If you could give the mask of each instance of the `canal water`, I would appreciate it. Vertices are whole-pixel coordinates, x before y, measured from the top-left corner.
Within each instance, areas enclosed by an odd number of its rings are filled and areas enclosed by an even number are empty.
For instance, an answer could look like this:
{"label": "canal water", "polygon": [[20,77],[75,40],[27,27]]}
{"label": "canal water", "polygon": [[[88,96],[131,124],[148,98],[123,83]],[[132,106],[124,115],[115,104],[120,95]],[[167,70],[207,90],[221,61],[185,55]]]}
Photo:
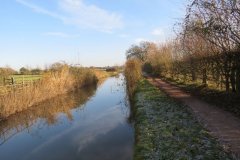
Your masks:
{"label": "canal water", "polygon": [[84,88],[76,92],[54,98],[8,118],[7,120],[0,122],[0,160],[113,160],[128,160],[132,159],[133,155],[134,133],[132,125],[128,121],[130,110],[127,102],[124,82],[124,78],[121,74],[119,77],[113,77],[109,78],[97,87]]}

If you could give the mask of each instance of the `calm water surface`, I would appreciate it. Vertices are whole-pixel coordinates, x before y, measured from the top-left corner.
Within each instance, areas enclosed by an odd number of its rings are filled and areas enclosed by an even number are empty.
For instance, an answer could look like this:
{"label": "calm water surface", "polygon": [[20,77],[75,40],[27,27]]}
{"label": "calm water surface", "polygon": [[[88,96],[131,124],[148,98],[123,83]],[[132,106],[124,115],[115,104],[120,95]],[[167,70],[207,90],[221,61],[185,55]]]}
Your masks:
{"label": "calm water surface", "polygon": [[26,111],[10,117],[9,119],[0,123],[0,159],[3,160],[76,160],[125,160],[132,159],[133,154],[134,132],[132,126],[128,123],[129,111],[129,107],[125,100],[126,95],[125,90],[123,76],[120,75],[118,78],[109,78],[101,85],[97,89],[93,87],[83,89],[75,93],[60,96],[38,105],[31,108]]}

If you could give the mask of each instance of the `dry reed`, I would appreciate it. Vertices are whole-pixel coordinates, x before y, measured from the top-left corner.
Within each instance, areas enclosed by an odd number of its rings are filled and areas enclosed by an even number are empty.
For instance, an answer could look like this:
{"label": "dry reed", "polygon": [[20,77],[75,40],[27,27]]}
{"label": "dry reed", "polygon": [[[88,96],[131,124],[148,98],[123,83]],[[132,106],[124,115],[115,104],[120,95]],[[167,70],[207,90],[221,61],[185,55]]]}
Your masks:
{"label": "dry reed", "polygon": [[21,89],[13,90],[7,94],[0,97],[0,119],[3,119],[14,113],[20,112],[30,107],[43,101],[64,93],[68,92],[87,85],[93,84],[97,82],[97,78],[91,70],[83,68],[71,67],[65,64],[61,64],[57,68],[51,69],[46,73],[44,74],[42,79],[35,83],[31,83]]}
{"label": "dry reed", "polygon": [[127,60],[127,61],[125,65],[125,70],[124,70],[126,81],[127,90],[129,95],[130,99],[132,98],[136,89],[138,81],[141,79],[141,70],[142,72],[141,66],[141,62],[139,60],[135,59],[131,59]]}

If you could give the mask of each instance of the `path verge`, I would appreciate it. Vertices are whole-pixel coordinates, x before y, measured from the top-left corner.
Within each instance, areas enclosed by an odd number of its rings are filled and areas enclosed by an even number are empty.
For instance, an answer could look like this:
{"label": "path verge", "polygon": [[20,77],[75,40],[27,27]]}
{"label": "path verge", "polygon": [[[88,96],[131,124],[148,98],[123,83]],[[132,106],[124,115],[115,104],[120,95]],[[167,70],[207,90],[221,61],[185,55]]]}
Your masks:
{"label": "path verge", "polygon": [[193,116],[185,105],[182,105],[171,98],[150,83],[146,80],[142,80],[139,84],[134,99],[134,103],[133,107],[134,113],[136,138],[134,159],[154,159],[158,160],[175,159],[204,159],[225,160],[232,159],[231,155],[224,150],[216,140],[216,139],[211,136]]}
{"label": "path verge", "polygon": [[236,117],[232,114],[218,107],[209,104],[190,95],[190,94],[186,93],[179,88],[157,78],[156,79],[148,78],[149,82],[159,88],[170,96],[182,102],[183,104],[189,106],[192,111],[197,118],[204,126],[210,133],[212,135],[216,138],[218,139],[218,140],[224,148],[227,148],[239,158],[240,156],[240,119]]}

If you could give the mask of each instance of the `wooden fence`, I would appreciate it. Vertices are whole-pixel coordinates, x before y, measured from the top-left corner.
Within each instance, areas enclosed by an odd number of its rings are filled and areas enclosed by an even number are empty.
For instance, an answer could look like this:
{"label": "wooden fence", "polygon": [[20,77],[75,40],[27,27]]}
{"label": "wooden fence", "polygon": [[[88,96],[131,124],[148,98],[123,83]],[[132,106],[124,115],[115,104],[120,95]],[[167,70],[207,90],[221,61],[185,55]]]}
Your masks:
{"label": "wooden fence", "polygon": [[43,77],[40,75],[12,75],[14,76],[6,77],[2,78],[2,82],[0,84],[0,95],[4,95],[12,91],[18,91],[22,90],[27,87],[32,85],[41,79]]}

